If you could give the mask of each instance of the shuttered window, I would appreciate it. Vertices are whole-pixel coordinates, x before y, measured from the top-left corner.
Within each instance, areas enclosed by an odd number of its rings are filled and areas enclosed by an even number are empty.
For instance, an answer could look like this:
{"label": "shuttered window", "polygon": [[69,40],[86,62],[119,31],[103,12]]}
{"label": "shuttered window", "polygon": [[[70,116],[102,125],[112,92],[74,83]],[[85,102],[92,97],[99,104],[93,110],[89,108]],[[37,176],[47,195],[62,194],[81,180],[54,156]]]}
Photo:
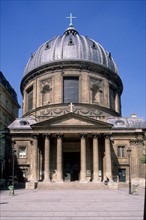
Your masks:
{"label": "shuttered window", "polygon": [[117,156],[120,157],[125,157],[125,146],[118,146],[117,151]]}

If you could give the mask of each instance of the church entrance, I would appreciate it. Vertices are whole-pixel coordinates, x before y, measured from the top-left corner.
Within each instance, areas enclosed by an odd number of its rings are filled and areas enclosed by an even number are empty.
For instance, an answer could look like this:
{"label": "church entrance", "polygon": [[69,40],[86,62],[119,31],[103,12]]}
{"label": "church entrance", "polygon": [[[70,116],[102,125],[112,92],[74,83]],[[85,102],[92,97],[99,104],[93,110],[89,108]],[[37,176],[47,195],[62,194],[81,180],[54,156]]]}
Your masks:
{"label": "church entrance", "polygon": [[80,168],[80,152],[64,152],[63,155],[63,175],[64,181],[75,181],[79,180]]}

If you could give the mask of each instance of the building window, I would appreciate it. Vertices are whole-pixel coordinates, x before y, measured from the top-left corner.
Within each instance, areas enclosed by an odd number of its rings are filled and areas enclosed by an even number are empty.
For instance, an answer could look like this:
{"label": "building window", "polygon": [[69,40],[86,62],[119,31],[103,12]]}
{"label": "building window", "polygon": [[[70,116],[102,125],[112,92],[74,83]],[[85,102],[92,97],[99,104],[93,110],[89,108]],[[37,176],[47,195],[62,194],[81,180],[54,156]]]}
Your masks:
{"label": "building window", "polygon": [[63,102],[66,103],[78,103],[79,101],[79,78],[77,77],[65,77],[63,80]]}
{"label": "building window", "polygon": [[29,125],[29,122],[26,120],[20,120],[20,125],[23,126]]}
{"label": "building window", "polygon": [[19,158],[26,158],[26,146],[19,146]]}
{"label": "building window", "polygon": [[28,107],[28,111],[32,109],[33,107],[33,87],[31,86],[27,91],[27,101]]}
{"label": "building window", "polygon": [[117,156],[120,157],[125,157],[125,146],[118,146],[117,151]]}
{"label": "building window", "polygon": [[6,100],[6,108],[8,108],[8,100]]}
{"label": "building window", "polygon": [[110,88],[110,108],[113,110],[115,110],[115,101],[116,93],[114,89],[112,88]]}

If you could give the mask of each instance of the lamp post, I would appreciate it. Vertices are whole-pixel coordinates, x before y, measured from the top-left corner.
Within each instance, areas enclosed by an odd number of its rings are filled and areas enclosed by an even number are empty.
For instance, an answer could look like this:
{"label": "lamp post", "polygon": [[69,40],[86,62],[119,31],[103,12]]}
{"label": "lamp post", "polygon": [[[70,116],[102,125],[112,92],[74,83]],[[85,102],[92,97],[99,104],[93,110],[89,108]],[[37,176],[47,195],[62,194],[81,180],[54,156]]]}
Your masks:
{"label": "lamp post", "polygon": [[130,161],[131,157],[131,150],[129,147],[127,150],[128,159],[129,167],[129,194],[132,194],[131,189],[131,159]]}

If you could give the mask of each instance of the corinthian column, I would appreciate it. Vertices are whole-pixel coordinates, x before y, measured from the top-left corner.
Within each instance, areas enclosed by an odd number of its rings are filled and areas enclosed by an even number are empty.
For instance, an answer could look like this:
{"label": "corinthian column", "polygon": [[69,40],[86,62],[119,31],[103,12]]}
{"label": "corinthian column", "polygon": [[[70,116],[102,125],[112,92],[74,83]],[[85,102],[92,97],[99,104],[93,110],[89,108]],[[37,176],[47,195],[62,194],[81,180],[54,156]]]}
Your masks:
{"label": "corinthian column", "polygon": [[81,139],[81,163],[80,178],[80,182],[85,182],[86,180],[86,135],[84,134],[82,134],[80,135]]}
{"label": "corinthian column", "polygon": [[99,156],[98,141],[98,136],[100,135],[96,134],[94,134],[92,135],[93,139],[93,182],[99,182]]}
{"label": "corinthian column", "polygon": [[38,181],[38,139],[36,138],[38,138],[37,134],[33,134],[32,136],[33,140],[33,154],[32,169],[32,180],[36,182]]}
{"label": "corinthian column", "polygon": [[111,181],[112,179],[112,172],[111,157],[111,150],[110,139],[110,135],[105,135],[105,177],[108,177]]}
{"label": "corinthian column", "polygon": [[63,134],[58,134],[56,135],[57,139],[57,173],[56,182],[63,182],[62,175],[62,140]]}
{"label": "corinthian column", "polygon": [[44,135],[45,139],[45,147],[44,162],[44,181],[50,182],[50,138],[51,134],[46,134]]}

